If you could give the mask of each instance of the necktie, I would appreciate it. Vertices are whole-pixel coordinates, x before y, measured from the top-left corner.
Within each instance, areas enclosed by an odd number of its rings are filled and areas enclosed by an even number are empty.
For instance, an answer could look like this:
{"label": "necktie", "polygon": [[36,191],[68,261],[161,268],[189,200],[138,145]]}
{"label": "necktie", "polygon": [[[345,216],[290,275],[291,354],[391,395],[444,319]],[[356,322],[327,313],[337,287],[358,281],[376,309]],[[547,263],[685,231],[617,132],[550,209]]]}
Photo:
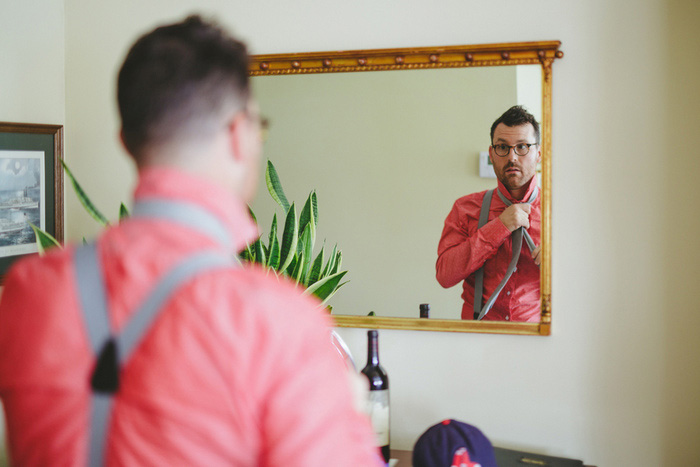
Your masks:
{"label": "necktie", "polygon": [[[521,227],[512,232],[512,256],[504,277],[486,302],[482,308],[484,267],[482,266],[476,273],[475,282],[474,305],[474,320],[481,320],[489,311],[502,290],[516,269],[522,247],[523,237],[532,252],[536,247],[531,237],[524,227]],[[501,200],[509,207],[513,203],[505,197],[501,192],[496,189],[492,189],[487,192],[482,203],[479,221],[479,229],[488,222],[488,217],[490,206],[494,191],[496,191]],[[538,194],[538,187],[535,187],[531,196],[525,203],[530,204],[535,200]]]}

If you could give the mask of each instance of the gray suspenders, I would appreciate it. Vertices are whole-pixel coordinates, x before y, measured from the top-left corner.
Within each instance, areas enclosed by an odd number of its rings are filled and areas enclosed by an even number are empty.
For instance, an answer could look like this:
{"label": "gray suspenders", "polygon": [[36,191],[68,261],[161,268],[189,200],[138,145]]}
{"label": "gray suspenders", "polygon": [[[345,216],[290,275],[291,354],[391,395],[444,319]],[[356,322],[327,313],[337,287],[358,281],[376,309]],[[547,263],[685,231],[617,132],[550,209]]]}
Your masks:
{"label": "gray suspenders", "polygon": [[[523,238],[524,238],[531,252],[536,248],[535,244],[528,232],[524,227],[520,227],[512,233],[512,256],[505,275],[485,304],[482,307],[483,293],[484,266],[478,269],[475,275],[474,302],[474,320],[481,320],[486,315],[493,305],[504,287],[512,275],[516,268],[522,246]],[[483,227],[488,221],[489,212],[494,191],[496,191],[501,200],[508,206],[513,205],[498,189],[493,189],[486,192],[482,204],[480,212],[478,228]],[[535,187],[531,196],[526,203],[531,204],[536,198],[538,194],[538,187]]]}
{"label": "gray suspenders", "polygon": [[[220,251],[201,251],[187,257],[163,275],[130,319],[120,334],[116,335],[110,330],[105,286],[95,244],[89,244],[76,248],[74,258],[79,300],[82,309],[91,347],[97,357],[97,362],[90,382],[93,390],[90,412],[89,449],[89,466],[103,465],[107,438],[107,432],[114,396],[119,386],[119,370],[127,361],[153,323],[164,306],[176,290],[197,275],[211,270],[234,267],[233,254],[227,254]],[[214,216],[205,210],[193,204],[162,200],[151,200],[139,203],[134,208],[132,217],[142,217],[166,219],[206,233],[227,246],[226,251],[230,251],[231,239],[224,225]]]}

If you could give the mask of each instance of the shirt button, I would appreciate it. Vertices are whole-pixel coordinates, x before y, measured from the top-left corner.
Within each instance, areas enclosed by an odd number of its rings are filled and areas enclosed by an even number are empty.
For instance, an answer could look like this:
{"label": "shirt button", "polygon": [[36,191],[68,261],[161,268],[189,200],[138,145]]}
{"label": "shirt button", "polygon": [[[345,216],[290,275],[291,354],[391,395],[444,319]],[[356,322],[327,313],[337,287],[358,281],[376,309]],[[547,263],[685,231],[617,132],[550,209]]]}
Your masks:
{"label": "shirt button", "polygon": [[507,322],[509,320],[509,316],[506,316],[505,319]]}
{"label": "shirt button", "polygon": [[506,294],[508,296],[512,295],[511,294],[511,291],[507,291]]}

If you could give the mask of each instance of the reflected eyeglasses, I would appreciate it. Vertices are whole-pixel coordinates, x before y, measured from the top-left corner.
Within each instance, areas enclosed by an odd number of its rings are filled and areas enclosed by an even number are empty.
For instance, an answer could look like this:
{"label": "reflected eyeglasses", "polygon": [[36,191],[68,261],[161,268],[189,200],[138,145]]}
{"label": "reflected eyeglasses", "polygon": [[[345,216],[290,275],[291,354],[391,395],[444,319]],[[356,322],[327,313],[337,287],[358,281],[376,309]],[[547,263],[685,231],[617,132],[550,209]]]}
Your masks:
{"label": "reflected eyeglasses", "polygon": [[518,143],[518,144],[511,146],[504,144],[498,144],[492,146],[497,156],[503,157],[507,156],[512,148],[517,156],[526,156],[529,152],[531,146],[537,146],[537,143]]}

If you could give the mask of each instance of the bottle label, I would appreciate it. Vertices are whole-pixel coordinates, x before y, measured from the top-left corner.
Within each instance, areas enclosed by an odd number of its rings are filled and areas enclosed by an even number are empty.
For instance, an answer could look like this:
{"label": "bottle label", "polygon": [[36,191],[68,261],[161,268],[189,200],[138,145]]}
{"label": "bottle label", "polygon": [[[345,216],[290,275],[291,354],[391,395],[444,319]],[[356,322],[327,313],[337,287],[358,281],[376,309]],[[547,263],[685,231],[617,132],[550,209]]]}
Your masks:
{"label": "bottle label", "polygon": [[377,390],[373,391],[369,391],[367,406],[367,412],[370,418],[375,434],[377,446],[384,446],[389,445],[389,390]]}

